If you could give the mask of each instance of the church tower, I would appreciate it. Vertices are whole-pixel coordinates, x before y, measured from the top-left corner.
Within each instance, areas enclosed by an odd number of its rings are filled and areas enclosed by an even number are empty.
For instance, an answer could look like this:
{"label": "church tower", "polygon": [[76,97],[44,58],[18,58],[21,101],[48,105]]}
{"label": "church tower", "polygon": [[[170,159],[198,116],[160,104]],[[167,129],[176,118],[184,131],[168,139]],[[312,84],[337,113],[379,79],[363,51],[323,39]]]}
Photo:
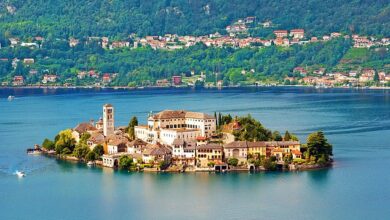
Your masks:
{"label": "church tower", "polygon": [[105,104],[103,107],[103,132],[104,136],[108,136],[109,135],[114,134],[114,109],[112,105],[110,104]]}

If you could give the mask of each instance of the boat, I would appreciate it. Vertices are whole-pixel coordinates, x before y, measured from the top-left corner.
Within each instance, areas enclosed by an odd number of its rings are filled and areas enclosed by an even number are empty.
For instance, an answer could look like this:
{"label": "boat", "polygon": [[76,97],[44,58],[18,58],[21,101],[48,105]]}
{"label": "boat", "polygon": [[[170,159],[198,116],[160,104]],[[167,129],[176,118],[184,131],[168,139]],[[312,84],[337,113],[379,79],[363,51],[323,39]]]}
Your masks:
{"label": "boat", "polygon": [[91,167],[95,165],[96,164],[92,161],[89,161],[87,164],[87,166]]}
{"label": "boat", "polygon": [[16,171],[15,174],[19,177],[24,177],[27,175],[22,171]]}
{"label": "boat", "polygon": [[35,148],[28,148],[27,150],[27,154],[32,155],[37,155],[42,154],[42,150],[39,146],[39,145],[36,144],[34,147]]}
{"label": "boat", "polygon": [[14,100],[15,96],[10,95],[9,97],[8,95],[8,101],[10,101]]}

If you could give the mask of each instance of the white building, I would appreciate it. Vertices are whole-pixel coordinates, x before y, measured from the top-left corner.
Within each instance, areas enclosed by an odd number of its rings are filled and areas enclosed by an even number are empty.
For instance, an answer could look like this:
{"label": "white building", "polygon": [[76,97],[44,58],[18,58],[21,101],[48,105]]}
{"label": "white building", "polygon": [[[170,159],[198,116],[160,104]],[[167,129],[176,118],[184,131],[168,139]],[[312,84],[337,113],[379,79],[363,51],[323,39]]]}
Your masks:
{"label": "white building", "polygon": [[185,141],[194,140],[198,137],[204,137],[208,138],[215,132],[216,128],[216,119],[212,116],[208,115],[204,113],[192,112],[180,110],[176,111],[170,110],[166,110],[159,113],[149,116],[147,126],[135,126],[135,133],[136,137],[147,142],[151,143],[155,143],[160,142],[164,144],[171,145],[175,139],[181,139]]}
{"label": "white building", "polygon": [[176,139],[172,144],[172,157],[176,159],[188,159],[195,158],[196,144],[196,142],[185,142],[184,140],[180,139]]}
{"label": "white building", "polygon": [[161,129],[160,134],[160,139],[162,143],[168,145],[172,145],[175,139],[180,139],[185,141],[194,140],[198,137],[202,137],[201,132],[199,129],[187,129],[181,128],[183,129]]}

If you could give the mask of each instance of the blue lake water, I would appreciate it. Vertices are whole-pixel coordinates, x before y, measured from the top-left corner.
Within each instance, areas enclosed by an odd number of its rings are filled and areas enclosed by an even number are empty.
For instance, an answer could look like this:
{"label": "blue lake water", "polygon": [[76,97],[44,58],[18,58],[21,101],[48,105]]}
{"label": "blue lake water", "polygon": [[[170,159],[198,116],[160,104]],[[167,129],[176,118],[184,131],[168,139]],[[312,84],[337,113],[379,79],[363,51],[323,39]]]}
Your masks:
{"label": "blue lake water", "polygon": [[[214,219],[390,219],[390,91],[376,91],[335,89],[317,90],[310,88],[252,88],[247,89],[203,90],[180,89],[126,91],[122,90],[76,90],[0,89],[0,219]],[[112,103],[115,108],[116,125],[126,125],[131,116],[136,115],[141,122],[145,122],[148,112],[169,109],[183,109],[212,113],[216,111],[240,115],[251,114],[269,128],[283,131],[287,129],[300,137],[304,143],[307,134],[322,129],[334,146],[335,161],[334,168],[316,171],[287,172],[212,174],[205,173],[187,174],[156,174],[120,172],[107,169],[92,168],[39,156],[27,156],[24,150],[47,137],[52,138],[60,130],[73,127],[79,122],[99,119],[104,103]],[[19,180],[13,173],[18,169],[25,170],[28,177]],[[7,97],[12,94],[17,98],[9,103]]]}

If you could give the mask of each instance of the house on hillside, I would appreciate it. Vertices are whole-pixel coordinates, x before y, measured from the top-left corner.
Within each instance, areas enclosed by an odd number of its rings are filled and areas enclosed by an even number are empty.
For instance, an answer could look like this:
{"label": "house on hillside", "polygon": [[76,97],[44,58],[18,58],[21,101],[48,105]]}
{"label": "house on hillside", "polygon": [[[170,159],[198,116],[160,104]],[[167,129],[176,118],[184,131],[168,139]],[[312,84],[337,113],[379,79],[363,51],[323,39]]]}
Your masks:
{"label": "house on hillside", "polygon": [[14,76],[12,84],[14,85],[12,86],[19,86],[24,85],[25,81],[24,83],[24,77],[19,75],[15,76]]}
{"label": "house on hillside", "polygon": [[303,39],[304,37],[304,29],[294,29],[290,31],[290,36],[291,36],[296,39]]}
{"label": "house on hillside", "polygon": [[288,31],[286,30],[276,30],[273,32],[277,38],[281,38],[289,36],[288,35]]}

